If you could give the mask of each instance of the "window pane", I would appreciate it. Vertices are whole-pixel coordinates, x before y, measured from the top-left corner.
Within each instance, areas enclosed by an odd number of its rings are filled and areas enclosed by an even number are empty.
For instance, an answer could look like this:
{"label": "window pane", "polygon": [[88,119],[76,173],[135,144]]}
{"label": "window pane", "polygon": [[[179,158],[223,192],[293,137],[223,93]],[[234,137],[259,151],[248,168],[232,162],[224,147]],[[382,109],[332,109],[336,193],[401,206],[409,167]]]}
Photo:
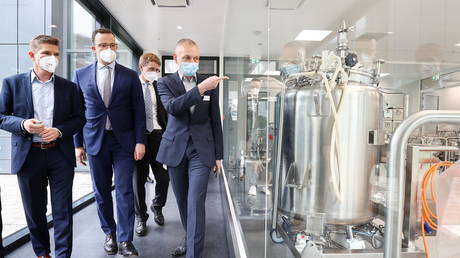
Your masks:
{"label": "window pane", "polygon": [[19,43],[29,43],[31,38],[37,35],[44,34],[45,30],[45,2],[42,0],[18,0],[18,25],[19,33],[18,35]]}
{"label": "window pane", "polygon": [[92,45],[92,41],[91,39],[92,33],[95,29],[96,23],[95,18],[85,9],[76,1],[73,1],[71,16],[72,18],[70,22],[70,36],[69,34],[70,42],[70,48],[73,49],[88,50],[89,52]]}
{"label": "window pane", "polygon": [[28,54],[29,47],[26,45],[20,45],[18,46],[19,52],[18,51],[19,69],[19,73],[23,73],[31,70],[33,66],[33,64]]}
{"label": "window pane", "polygon": [[136,68],[137,67],[133,66],[133,57],[132,50],[122,41],[117,38],[117,41],[119,45],[118,50],[117,52],[118,56],[117,62],[125,66],[134,70],[136,70]]}
{"label": "window pane", "polygon": [[2,62],[0,62],[0,79],[2,82],[4,78],[13,75],[17,73],[17,49],[16,45],[0,45],[0,60],[2,60]]}
{"label": "window pane", "polygon": [[68,65],[69,71],[68,78],[72,79],[73,77],[74,71],[77,69],[93,63],[95,62],[95,57],[93,53],[91,52],[85,53],[87,52],[83,52],[79,53],[68,53],[68,59],[69,63]]}
{"label": "window pane", "polygon": [[0,43],[16,43],[17,41],[17,0],[2,0],[0,3],[0,15],[3,21],[9,21],[7,22],[0,22],[0,35],[2,35],[0,38]]}

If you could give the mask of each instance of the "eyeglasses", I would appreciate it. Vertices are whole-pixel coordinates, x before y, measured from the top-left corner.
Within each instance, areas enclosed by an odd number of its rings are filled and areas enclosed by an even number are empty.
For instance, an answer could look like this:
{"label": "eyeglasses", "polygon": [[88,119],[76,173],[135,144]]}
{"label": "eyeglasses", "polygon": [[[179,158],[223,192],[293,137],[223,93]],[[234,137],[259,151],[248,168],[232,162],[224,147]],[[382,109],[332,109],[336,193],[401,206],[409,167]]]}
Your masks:
{"label": "eyeglasses", "polygon": [[109,47],[113,49],[114,48],[118,47],[118,44],[116,43],[109,43],[111,44],[105,43],[101,43],[96,45],[101,48],[107,48]]}

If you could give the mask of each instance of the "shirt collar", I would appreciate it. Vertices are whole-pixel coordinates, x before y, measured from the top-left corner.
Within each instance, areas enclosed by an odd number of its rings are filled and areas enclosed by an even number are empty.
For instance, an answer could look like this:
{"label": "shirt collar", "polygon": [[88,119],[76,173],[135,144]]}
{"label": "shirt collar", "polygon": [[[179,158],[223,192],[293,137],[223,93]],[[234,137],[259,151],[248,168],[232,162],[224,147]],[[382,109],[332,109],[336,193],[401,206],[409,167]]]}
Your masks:
{"label": "shirt collar", "polygon": [[31,73],[31,83],[32,83],[36,80],[38,82],[43,83],[47,83],[54,82],[55,76],[54,72],[51,77],[48,81],[44,82],[40,81],[36,74],[35,73],[35,72],[32,68]]}
{"label": "shirt collar", "polygon": [[181,80],[181,81],[192,82],[197,82],[197,75],[195,74],[192,79],[191,81],[188,81],[186,77],[185,79],[183,73],[179,70],[178,69],[178,74]]}
{"label": "shirt collar", "polygon": [[148,82],[142,79],[142,78],[139,74],[139,78],[143,86],[144,85],[151,85],[152,83],[153,82]]}
{"label": "shirt collar", "polygon": [[115,67],[116,62],[115,61],[107,65],[102,64],[101,62],[97,62],[97,66],[98,70],[99,70],[106,66],[110,67],[112,70],[113,71]]}

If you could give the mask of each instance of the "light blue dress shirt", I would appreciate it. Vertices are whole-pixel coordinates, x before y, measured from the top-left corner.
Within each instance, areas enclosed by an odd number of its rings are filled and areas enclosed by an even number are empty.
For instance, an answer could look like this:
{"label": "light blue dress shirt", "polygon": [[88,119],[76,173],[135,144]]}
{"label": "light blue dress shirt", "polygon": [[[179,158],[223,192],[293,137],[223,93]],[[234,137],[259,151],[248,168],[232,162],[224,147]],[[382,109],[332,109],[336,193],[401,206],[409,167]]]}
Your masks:
{"label": "light blue dress shirt", "polygon": [[[44,82],[40,81],[36,75],[34,71],[31,71],[31,81],[33,102],[34,114],[34,119],[44,122],[45,127],[53,127],[54,107],[54,73],[48,81]],[[34,133],[33,138],[33,142],[43,142],[43,138]]]}

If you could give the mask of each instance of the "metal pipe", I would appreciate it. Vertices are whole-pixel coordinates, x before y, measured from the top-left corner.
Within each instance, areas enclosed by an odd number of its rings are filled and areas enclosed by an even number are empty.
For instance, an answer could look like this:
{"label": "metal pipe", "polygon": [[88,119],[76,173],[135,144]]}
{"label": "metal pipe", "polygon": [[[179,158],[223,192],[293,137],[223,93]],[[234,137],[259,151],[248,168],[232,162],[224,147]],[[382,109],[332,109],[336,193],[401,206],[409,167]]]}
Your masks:
{"label": "metal pipe", "polygon": [[460,123],[460,111],[422,111],[412,115],[402,122],[395,131],[391,140],[389,152],[388,174],[389,180],[389,189],[387,203],[387,215],[385,221],[385,231],[384,258],[401,258],[401,250],[402,236],[401,236],[404,212],[405,175],[406,152],[408,139],[414,130],[423,125],[430,123]]}
{"label": "metal pipe", "polygon": [[275,177],[273,183],[273,192],[272,199],[273,197],[272,218],[271,229],[276,231],[278,212],[278,201],[280,190],[281,185],[279,184],[281,169],[281,163],[282,159],[281,148],[278,146],[283,143],[281,141],[283,135],[284,121],[284,114],[283,110],[285,98],[285,93],[286,89],[284,87],[280,93],[280,103],[278,113],[279,111],[279,126],[278,135],[274,136],[277,137],[276,142],[276,157],[274,173],[275,171]]}

